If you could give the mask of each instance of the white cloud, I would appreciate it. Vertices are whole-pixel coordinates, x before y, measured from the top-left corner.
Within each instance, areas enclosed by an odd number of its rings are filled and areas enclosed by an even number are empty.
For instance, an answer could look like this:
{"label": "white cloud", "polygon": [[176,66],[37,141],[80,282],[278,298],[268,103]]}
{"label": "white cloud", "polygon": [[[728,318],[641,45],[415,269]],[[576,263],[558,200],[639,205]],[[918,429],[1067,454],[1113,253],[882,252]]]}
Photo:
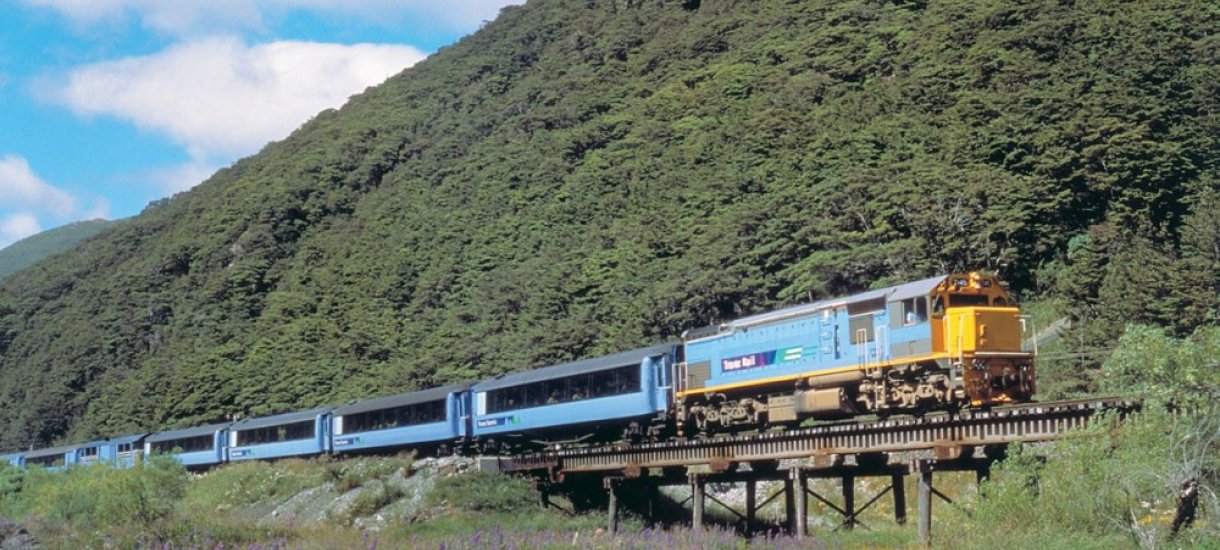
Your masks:
{"label": "white cloud", "polygon": [[95,200],[93,208],[90,209],[83,212],[83,215],[79,216],[80,220],[110,219],[110,202],[104,198],[99,197]]}
{"label": "white cloud", "polygon": [[145,28],[180,36],[197,36],[221,31],[262,30],[267,26],[267,20],[295,10],[306,10],[339,17],[348,16],[386,24],[407,18],[432,20],[456,30],[473,30],[481,21],[494,19],[501,7],[520,3],[524,0],[182,0],[23,0],[26,4],[54,9],[83,26],[118,21],[134,16]]}
{"label": "white cloud", "polygon": [[104,199],[95,199],[92,208],[83,208],[81,198],[47,183],[34,172],[25,158],[13,155],[0,156],[0,248],[39,232],[46,222],[57,225],[74,221],[109,217],[109,203]]}
{"label": "white cloud", "polygon": [[77,200],[71,195],[45,182],[33,172],[26,159],[18,156],[6,155],[0,159],[0,208],[9,209],[29,209],[48,213],[60,217],[71,216],[77,209]]}
{"label": "white cloud", "polygon": [[6,216],[0,219],[0,250],[15,242],[35,234],[41,232],[41,227],[37,219],[33,214],[23,212]]}
{"label": "white cloud", "polygon": [[151,170],[140,175],[139,179],[157,188],[164,195],[172,195],[179,192],[189,190],[205,180],[221,168],[220,164],[210,162],[205,159],[194,159],[185,163],[170,167]]}
{"label": "white cloud", "polygon": [[211,159],[252,153],[268,141],[280,139],[322,109],[339,106],[351,95],[380,82],[424,58],[424,54],[411,46],[365,44],[347,45],[286,41],[250,46],[235,38],[211,38],[176,45],[154,55],[128,58],[83,66],[73,70],[46,95],[83,115],[109,115],[130,121],[140,128],[166,134],[185,147],[198,165]]}
{"label": "white cloud", "polygon": [[110,217],[110,203],[103,199],[95,200],[92,209],[83,209],[81,198],[46,182],[29,167],[29,162],[21,156],[5,155],[0,158],[0,249],[42,231],[45,223],[49,223],[53,226],[74,221]]}

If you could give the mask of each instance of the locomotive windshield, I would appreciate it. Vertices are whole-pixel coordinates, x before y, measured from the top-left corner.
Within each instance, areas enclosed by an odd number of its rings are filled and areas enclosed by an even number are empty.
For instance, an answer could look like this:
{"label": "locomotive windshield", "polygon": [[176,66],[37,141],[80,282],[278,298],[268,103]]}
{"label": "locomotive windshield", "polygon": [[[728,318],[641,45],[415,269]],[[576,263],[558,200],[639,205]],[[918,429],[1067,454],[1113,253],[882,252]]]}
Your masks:
{"label": "locomotive windshield", "polygon": [[989,301],[988,296],[984,295],[951,294],[949,300],[949,307],[956,307],[985,306],[989,305]]}

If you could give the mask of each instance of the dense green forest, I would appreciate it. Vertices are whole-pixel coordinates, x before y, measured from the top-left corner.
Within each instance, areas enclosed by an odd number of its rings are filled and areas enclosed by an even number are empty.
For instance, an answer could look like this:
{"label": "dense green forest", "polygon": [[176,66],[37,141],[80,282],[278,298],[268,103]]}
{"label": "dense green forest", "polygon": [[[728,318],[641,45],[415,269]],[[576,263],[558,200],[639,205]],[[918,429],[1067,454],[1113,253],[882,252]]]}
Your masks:
{"label": "dense green forest", "polygon": [[45,258],[67,250],[117,223],[111,220],[97,219],[73,223],[45,231],[26,238],[0,249],[0,280]]}
{"label": "dense green forest", "polygon": [[1072,347],[1104,349],[1131,321],[1164,328],[1177,338],[1216,321],[1220,268],[1220,7],[1208,1],[1088,2],[982,0],[977,2],[650,0],[530,0],[452,46],[219,173],[189,192],[160,201],[83,247],[7,277],[0,287],[0,446],[6,448],[295,409],[517,370],[676,337],[685,329],[764,309],[958,269],[984,269],[1000,274],[1022,298],[1056,297],[1073,322]]}

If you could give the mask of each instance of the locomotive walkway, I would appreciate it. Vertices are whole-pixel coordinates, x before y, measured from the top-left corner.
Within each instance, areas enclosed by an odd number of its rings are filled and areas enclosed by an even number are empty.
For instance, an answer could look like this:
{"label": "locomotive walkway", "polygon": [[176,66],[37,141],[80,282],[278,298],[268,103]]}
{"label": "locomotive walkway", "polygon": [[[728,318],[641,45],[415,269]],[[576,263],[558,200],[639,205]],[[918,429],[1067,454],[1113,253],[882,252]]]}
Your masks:
{"label": "locomotive walkway", "polygon": [[[858,515],[888,493],[893,497],[896,522],[906,523],[905,475],[918,475],[917,505],[920,537],[930,543],[932,496],[952,502],[933,487],[933,472],[974,471],[980,480],[987,476],[993,462],[1002,457],[1007,446],[1014,443],[1049,441],[1096,421],[1102,411],[1125,415],[1139,406],[1112,397],[998,407],[988,411],[930,414],[920,418],[850,421],[805,428],[682,441],[575,448],[525,454],[498,459],[500,470],[533,475],[542,481],[543,491],[562,488],[566,483],[599,479],[607,494],[611,531],[617,527],[621,497],[645,495],[644,509],[652,509],[659,486],[683,484],[691,486],[692,525],[702,528],[707,499],[738,517],[747,533],[754,528],[757,510],[779,495],[784,495],[787,528],[798,537],[806,536],[809,497],[815,498],[843,516],[843,528],[859,525]],[[742,513],[706,493],[706,483],[746,483],[746,506]],[[888,477],[890,485],[858,509],[855,504],[855,479],[859,477]],[[842,480],[842,505],[809,490],[809,478],[838,478]],[[756,490],[758,481],[783,481],[784,491],[757,504]]]}

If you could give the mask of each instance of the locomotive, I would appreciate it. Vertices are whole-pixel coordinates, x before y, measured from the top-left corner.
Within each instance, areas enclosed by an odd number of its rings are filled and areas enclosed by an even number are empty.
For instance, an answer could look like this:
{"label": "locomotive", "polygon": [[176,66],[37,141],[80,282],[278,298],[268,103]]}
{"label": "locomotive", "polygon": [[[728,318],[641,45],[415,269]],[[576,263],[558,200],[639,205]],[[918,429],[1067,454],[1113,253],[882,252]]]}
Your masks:
{"label": "locomotive", "polygon": [[675,388],[675,415],[682,431],[704,432],[796,423],[807,417],[830,419],[866,414],[922,413],[931,410],[989,406],[1030,400],[1035,392],[1034,356],[1020,347],[1026,324],[997,278],[976,272],[933,278],[762,314],[687,333],[683,339],[685,354]]}
{"label": "locomotive", "polygon": [[146,434],[127,435],[79,445],[0,455],[0,462],[58,468],[72,464],[107,463],[126,468],[148,453],[170,454],[190,468],[205,468],[226,462],[412,449],[424,451],[505,451],[622,440],[630,442],[748,430],[784,429],[808,419],[838,419],[860,415],[922,414],[929,411],[987,407],[1031,400],[1035,390],[1034,355],[1021,347],[1027,325],[998,279],[981,273],[963,273],[937,277],[755,315],[684,333],[681,340],[604,356],[509,374],[486,380],[253,419]]}

